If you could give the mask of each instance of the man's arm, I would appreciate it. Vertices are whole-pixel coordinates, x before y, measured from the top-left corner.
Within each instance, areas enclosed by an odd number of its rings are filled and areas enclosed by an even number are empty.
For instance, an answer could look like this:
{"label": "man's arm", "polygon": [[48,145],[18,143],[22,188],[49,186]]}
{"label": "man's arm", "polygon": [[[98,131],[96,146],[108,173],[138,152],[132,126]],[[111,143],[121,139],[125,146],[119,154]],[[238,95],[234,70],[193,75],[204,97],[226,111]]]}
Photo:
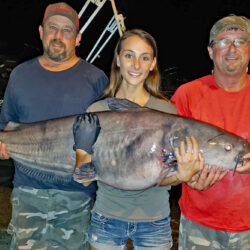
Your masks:
{"label": "man's arm", "polygon": [[192,179],[192,180],[186,183],[190,188],[201,191],[201,190],[205,190],[209,188],[222,179],[229,171],[230,170],[222,171],[222,167],[211,166],[211,168],[206,164],[200,173],[195,175]]}
{"label": "man's arm", "polygon": [[0,143],[0,159],[3,160],[9,159],[10,157],[7,152],[6,149],[6,144],[1,142]]}

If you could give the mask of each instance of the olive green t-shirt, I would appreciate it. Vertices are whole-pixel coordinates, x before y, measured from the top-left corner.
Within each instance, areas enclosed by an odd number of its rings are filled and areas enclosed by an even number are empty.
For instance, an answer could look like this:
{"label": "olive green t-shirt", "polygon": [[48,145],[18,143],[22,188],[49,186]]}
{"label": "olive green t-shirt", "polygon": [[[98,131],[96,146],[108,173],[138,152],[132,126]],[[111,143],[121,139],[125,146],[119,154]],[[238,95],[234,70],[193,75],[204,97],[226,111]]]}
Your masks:
{"label": "olive green t-shirt", "polygon": [[[168,190],[170,190],[171,186],[166,186],[152,187],[142,190],[131,191],[123,190],[107,185],[100,181],[97,182],[98,185],[97,196],[94,208],[95,211],[107,217],[112,218],[130,222],[138,221],[143,222],[148,222],[153,221],[160,220],[167,217],[170,213],[169,200],[169,194]],[[170,113],[177,114],[176,108],[169,102],[155,97],[151,96],[145,107],[161,111]],[[108,105],[105,99],[92,104],[88,109],[87,112],[91,112],[104,111],[109,110]]]}

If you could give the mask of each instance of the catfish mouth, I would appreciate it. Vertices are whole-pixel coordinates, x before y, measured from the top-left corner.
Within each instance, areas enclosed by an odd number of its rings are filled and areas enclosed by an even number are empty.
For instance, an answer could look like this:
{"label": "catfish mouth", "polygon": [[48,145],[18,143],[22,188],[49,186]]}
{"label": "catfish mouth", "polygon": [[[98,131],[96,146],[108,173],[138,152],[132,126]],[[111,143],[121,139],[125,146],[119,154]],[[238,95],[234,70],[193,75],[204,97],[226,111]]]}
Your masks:
{"label": "catfish mouth", "polygon": [[235,169],[236,169],[238,165],[244,165],[244,162],[243,157],[246,152],[244,151],[240,151],[236,156],[234,159],[235,164],[236,162]]}
{"label": "catfish mouth", "polygon": [[234,161],[236,164],[235,169],[236,169],[238,165],[242,165],[240,166],[244,165],[245,161],[243,158],[244,155],[250,152],[250,144],[246,142],[244,142],[243,145],[242,150],[238,153],[234,159]]}
{"label": "catfish mouth", "polygon": [[240,151],[236,156],[234,159],[234,160],[236,163],[234,168],[233,175],[235,174],[237,166],[240,164],[242,166],[244,163],[243,157],[245,153],[244,151]]}

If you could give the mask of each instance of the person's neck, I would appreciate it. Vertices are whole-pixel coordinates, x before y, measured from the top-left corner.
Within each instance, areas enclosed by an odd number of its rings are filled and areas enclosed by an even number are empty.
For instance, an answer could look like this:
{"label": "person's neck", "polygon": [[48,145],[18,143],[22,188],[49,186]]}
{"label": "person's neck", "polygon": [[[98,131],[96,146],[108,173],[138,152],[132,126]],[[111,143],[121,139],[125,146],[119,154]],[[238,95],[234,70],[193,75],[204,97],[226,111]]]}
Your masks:
{"label": "person's neck", "polygon": [[50,71],[54,71],[54,72],[66,70],[72,67],[78,62],[80,58],[75,55],[73,56],[69,59],[65,61],[58,62],[54,61],[49,58],[44,54],[38,59],[42,67]]}
{"label": "person's neck", "polygon": [[126,99],[135,103],[141,106],[145,106],[148,101],[150,97],[150,95],[144,88],[140,88],[135,90],[134,88],[130,88],[130,89],[126,87],[121,86],[121,87],[117,93],[115,98]]}
{"label": "person's neck", "polygon": [[215,81],[218,86],[226,91],[231,92],[235,92],[239,91],[245,87],[247,83],[248,79],[248,77],[247,73],[235,74],[230,74],[232,75],[226,74],[222,74],[216,72],[216,70],[213,74],[214,78]]}

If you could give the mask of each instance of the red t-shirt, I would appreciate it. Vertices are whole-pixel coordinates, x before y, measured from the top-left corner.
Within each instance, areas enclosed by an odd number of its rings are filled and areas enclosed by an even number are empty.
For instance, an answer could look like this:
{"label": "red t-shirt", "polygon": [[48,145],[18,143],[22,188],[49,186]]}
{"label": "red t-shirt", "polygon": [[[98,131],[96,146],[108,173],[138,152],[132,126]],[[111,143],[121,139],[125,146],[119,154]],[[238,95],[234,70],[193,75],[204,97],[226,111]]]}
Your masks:
{"label": "red t-shirt", "polygon": [[[202,225],[218,230],[233,232],[237,232],[250,230],[250,174],[241,174],[235,173],[235,176],[231,170],[224,178],[206,191],[197,191],[190,188],[185,184],[182,185],[182,195],[179,202],[180,208],[184,216],[193,221]],[[197,119],[217,126],[228,131],[236,134],[246,139],[250,142],[250,79],[248,74],[248,83],[243,89],[237,92],[228,92],[222,89],[216,84],[212,75],[209,75],[188,83],[181,85],[174,94],[171,100],[176,105],[179,114],[188,117]]]}

